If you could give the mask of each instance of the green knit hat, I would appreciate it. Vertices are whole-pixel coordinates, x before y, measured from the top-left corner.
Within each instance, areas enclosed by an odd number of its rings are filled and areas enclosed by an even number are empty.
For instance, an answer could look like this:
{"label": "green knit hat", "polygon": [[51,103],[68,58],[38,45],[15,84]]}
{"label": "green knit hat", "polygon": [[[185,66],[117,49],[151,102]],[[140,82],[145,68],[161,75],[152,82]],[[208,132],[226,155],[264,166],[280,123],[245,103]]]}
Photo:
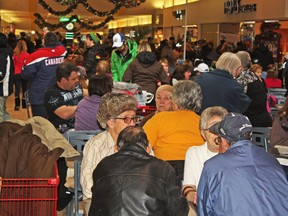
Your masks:
{"label": "green knit hat", "polygon": [[99,43],[100,41],[100,40],[96,34],[92,32],[89,32],[90,36],[91,36],[95,43]]}

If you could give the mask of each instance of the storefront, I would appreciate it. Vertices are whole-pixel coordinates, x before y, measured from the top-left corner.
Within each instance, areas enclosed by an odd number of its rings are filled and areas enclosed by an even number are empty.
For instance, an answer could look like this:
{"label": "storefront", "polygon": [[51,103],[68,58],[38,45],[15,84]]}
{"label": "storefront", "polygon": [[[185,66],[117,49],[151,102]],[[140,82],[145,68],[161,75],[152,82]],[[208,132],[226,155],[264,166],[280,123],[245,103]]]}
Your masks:
{"label": "storefront", "polygon": [[[185,17],[187,14],[187,26],[197,26],[198,39],[205,39],[209,41],[213,41],[215,45],[219,44],[220,40],[224,39],[236,43],[241,40],[250,40],[254,42],[257,35],[260,35],[266,32],[261,32],[261,26],[266,21],[272,23],[270,26],[274,26],[271,30],[277,34],[281,34],[278,42],[279,44],[279,51],[281,51],[285,54],[288,50],[288,0],[267,1],[263,0],[199,0],[199,1],[178,6],[163,9],[163,32],[164,38],[168,38],[173,34],[176,38],[184,36]],[[278,46],[273,35],[271,35],[274,45],[272,46],[270,51],[275,51],[275,46]],[[187,38],[191,37],[191,29],[187,28]],[[274,28],[277,24],[279,22],[279,28]],[[183,13],[180,19],[179,17],[179,13]]]}

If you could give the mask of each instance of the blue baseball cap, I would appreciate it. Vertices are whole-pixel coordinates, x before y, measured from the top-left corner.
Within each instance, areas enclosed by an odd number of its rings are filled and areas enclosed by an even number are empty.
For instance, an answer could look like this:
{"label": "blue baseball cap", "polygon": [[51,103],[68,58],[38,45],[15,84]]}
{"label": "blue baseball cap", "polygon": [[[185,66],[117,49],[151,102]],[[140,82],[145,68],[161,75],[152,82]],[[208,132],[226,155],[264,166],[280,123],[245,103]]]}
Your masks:
{"label": "blue baseball cap", "polygon": [[232,142],[237,142],[237,141],[250,139],[253,129],[252,125],[249,119],[245,116],[241,114],[233,112],[229,113],[219,122],[210,127],[209,131]]}
{"label": "blue baseball cap", "polygon": [[116,33],[113,37],[113,46],[111,47],[117,47],[117,48],[122,46],[124,41],[126,40],[125,36],[121,33]]}

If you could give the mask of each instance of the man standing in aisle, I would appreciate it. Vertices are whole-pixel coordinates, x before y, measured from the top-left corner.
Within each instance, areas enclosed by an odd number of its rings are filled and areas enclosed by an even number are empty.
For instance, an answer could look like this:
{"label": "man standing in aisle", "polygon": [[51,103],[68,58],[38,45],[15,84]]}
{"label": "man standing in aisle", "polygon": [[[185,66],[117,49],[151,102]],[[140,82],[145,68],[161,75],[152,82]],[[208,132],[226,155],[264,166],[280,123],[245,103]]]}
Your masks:
{"label": "man standing in aisle", "polygon": [[31,105],[32,111],[33,116],[41,116],[47,119],[47,114],[44,103],[44,94],[47,88],[52,85],[55,81],[55,73],[57,68],[59,64],[63,62],[66,54],[66,50],[64,46],[58,42],[57,36],[51,32],[47,32],[44,38],[44,43],[45,47],[41,48],[34,52],[28,57],[26,61],[26,65],[22,71],[22,77],[28,80],[29,88],[28,92],[29,94],[29,100]]}
{"label": "man standing in aisle", "polygon": [[117,48],[112,52],[111,57],[111,67],[112,77],[114,81],[122,81],[122,76],[123,78],[124,73],[128,66],[136,56],[138,52],[138,46],[136,42],[134,40],[130,39],[126,39],[126,37],[121,33],[116,33],[113,37],[113,46],[111,46]]}
{"label": "man standing in aisle", "polygon": [[107,51],[105,51],[104,47],[101,43],[100,45],[100,36],[99,34],[95,34],[92,32],[90,32],[90,33],[86,35],[86,49],[83,56],[84,58],[83,66],[85,67],[88,78],[89,78],[94,75],[95,75],[96,71],[96,67],[98,63],[101,59],[108,59],[109,57],[109,55]]}
{"label": "man standing in aisle", "polygon": [[0,33],[0,122],[6,121],[6,120],[10,119],[10,115],[9,114],[6,110],[6,100],[9,95],[12,94],[13,90],[13,83],[14,65],[12,57],[13,57],[13,51],[9,45],[8,47],[8,38],[6,34],[2,33]]}

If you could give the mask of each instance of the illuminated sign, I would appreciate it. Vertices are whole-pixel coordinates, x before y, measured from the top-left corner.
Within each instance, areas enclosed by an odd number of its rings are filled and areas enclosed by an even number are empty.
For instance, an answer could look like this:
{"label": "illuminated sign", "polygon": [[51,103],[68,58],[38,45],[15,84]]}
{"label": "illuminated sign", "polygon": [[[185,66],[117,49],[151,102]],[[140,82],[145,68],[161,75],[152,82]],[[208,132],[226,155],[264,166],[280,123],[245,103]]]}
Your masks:
{"label": "illuminated sign", "polygon": [[[61,19],[58,21],[63,22],[68,22],[70,19],[70,17],[63,17],[65,16],[59,18]],[[78,19],[74,18],[70,21],[73,22],[77,22],[77,20]]]}
{"label": "illuminated sign", "polygon": [[245,12],[252,12],[256,11],[256,4],[249,4],[241,5],[241,0],[230,0],[225,2],[224,3],[224,14],[229,14]]}

